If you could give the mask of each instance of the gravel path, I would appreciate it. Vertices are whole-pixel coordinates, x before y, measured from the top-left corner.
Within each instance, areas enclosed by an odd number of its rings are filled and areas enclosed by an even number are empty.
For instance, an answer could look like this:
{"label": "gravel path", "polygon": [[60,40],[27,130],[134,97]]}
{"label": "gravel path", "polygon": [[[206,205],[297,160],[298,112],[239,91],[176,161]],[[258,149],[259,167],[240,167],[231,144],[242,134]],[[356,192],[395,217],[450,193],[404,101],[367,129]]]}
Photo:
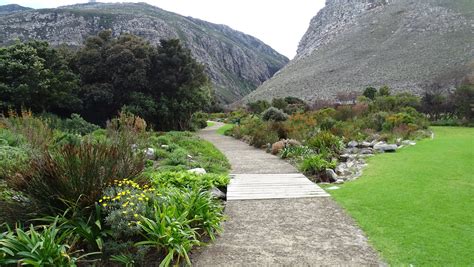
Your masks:
{"label": "gravel path", "polygon": [[[373,266],[383,264],[374,250],[368,244],[367,239],[351,218],[329,197],[313,198],[228,201],[225,210],[228,219],[224,224],[224,233],[212,244],[193,252],[191,258],[194,266],[313,266],[330,265]],[[232,165],[232,173],[298,173],[294,167],[278,158],[232,138],[219,135],[214,132],[223,124],[217,123],[199,132],[202,138],[210,141],[226,155]]]}

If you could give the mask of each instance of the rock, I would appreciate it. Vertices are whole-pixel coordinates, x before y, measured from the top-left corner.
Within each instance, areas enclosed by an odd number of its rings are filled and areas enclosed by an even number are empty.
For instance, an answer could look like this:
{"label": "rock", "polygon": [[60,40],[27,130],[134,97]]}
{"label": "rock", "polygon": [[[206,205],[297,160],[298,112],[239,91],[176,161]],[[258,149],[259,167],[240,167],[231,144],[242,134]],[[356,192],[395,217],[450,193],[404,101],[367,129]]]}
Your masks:
{"label": "rock", "polygon": [[410,145],[411,146],[416,145],[416,142],[415,141],[407,140],[403,140],[401,143],[401,144],[406,146]]}
{"label": "rock", "polygon": [[401,145],[402,139],[403,138],[398,138],[396,139],[396,143],[399,147]]}
{"label": "rock", "polygon": [[192,156],[188,154],[187,157],[187,158],[191,160],[192,159],[194,158]]}
{"label": "rock", "polygon": [[339,160],[342,162],[346,162],[347,161],[351,158],[351,154],[343,154],[339,156]]}
{"label": "rock", "polygon": [[325,189],[328,190],[336,190],[341,188],[337,186],[332,186]]}
{"label": "rock", "polygon": [[216,189],[215,187],[210,190],[211,195],[215,198],[225,200],[226,198],[226,194],[222,192],[222,191],[217,188]]}
{"label": "rock", "polygon": [[347,145],[347,147],[352,148],[354,148],[358,146],[358,142],[356,141],[350,141]]}
{"label": "rock", "polygon": [[354,147],[352,148],[348,148],[344,149],[343,154],[357,154],[359,150],[358,148]]}
{"label": "rock", "polygon": [[145,154],[145,158],[149,160],[154,160],[155,158],[155,150],[152,148],[148,148],[144,150]]}
{"label": "rock", "polygon": [[370,148],[364,148],[362,149],[361,149],[359,153],[362,154],[366,155],[367,154],[373,154],[373,150]]}
{"label": "rock", "polygon": [[161,145],[161,148],[167,150],[169,149],[169,145]]}
{"label": "rock", "polygon": [[326,175],[328,178],[330,182],[334,182],[338,180],[339,179],[338,175],[333,171],[335,170],[330,169],[326,169]]}
{"label": "rock", "polygon": [[207,173],[205,169],[203,168],[196,168],[188,170],[189,173],[200,174],[205,174]]}
{"label": "rock", "polygon": [[365,141],[364,140],[361,144],[360,142],[360,147],[365,148],[373,147],[373,143]]}
{"label": "rock", "polygon": [[396,144],[387,144],[383,142],[380,142],[374,145],[374,149],[383,152],[395,152],[398,147]]}
{"label": "rock", "polygon": [[274,155],[278,154],[279,152],[285,148],[286,144],[284,140],[280,140],[282,141],[274,142],[276,143],[272,144],[271,149],[271,153]]}
{"label": "rock", "polygon": [[343,184],[345,181],[342,179],[337,179],[335,182],[335,184]]}
{"label": "rock", "polygon": [[286,145],[290,147],[297,147],[302,145],[299,141],[292,139],[287,139],[286,141]]}

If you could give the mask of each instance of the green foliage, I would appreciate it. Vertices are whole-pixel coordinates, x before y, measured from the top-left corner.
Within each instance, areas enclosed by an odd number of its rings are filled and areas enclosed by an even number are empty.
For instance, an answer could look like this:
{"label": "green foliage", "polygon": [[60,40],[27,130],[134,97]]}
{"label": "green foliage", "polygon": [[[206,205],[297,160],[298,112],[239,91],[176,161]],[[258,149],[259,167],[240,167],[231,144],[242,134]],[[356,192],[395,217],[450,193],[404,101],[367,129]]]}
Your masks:
{"label": "green foliage", "polygon": [[[230,168],[230,165],[225,156],[210,143],[188,132],[169,132],[164,134],[151,136],[149,145],[155,148],[155,154],[163,159],[159,159],[158,170],[163,170],[170,169],[170,166],[177,166],[180,168],[171,168],[177,170],[195,168],[204,168],[207,172],[221,174],[227,173]],[[161,147],[163,145],[168,147],[165,149]]]}
{"label": "green foliage", "polygon": [[78,259],[75,255],[76,253],[71,252],[71,247],[64,243],[70,233],[69,231],[60,231],[56,224],[56,222],[49,226],[43,226],[38,230],[31,225],[29,229],[25,231],[20,227],[2,234],[0,234],[0,265],[14,265],[18,264],[22,265],[43,266],[74,266]]}
{"label": "green foliage", "polygon": [[262,113],[262,119],[265,121],[271,121],[278,122],[285,121],[288,119],[288,115],[281,110],[273,107],[271,107],[267,109]]}
{"label": "green foliage", "polygon": [[368,87],[364,90],[363,95],[364,96],[368,98],[368,99],[373,100],[375,99],[377,93],[377,89],[373,87]]}
{"label": "green foliage", "polygon": [[307,145],[311,148],[315,150],[318,154],[322,154],[329,157],[332,156],[337,156],[341,152],[344,147],[344,145],[341,138],[332,134],[331,132],[323,131],[318,133],[307,141]]}
{"label": "green foliage", "polygon": [[94,124],[92,124],[86,121],[78,114],[73,113],[70,118],[66,119],[63,123],[61,130],[65,131],[66,132],[77,134],[84,135],[91,133],[99,129],[100,127]]}
{"label": "green foliage", "polygon": [[28,165],[29,154],[27,152],[24,148],[15,147],[6,145],[0,145],[0,179],[4,179],[8,177],[14,176],[18,171],[25,169]]}
{"label": "green foliage", "polygon": [[299,167],[300,170],[305,173],[311,175],[320,175],[327,169],[333,169],[337,166],[335,161],[328,161],[321,155],[311,155],[311,156],[304,158]]}
{"label": "green foliage", "polygon": [[233,129],[235,125],[233,124],[225,124],[224,126],[220,127],[217,131],[218,134],[223,135],[231,135],[232,129]]}
{"label": "green foliage", "polygon": [[313,150],[306,146],[287,146],[280,151],[279,156],[284,159],[302,159],[310,155],[314,154]]}
{"label": "green foliage", "polygon": [[247,103],[248,110],[252,113],[256,114],[260,114],[272,106],[270,104],[268,101],[264,100],[258,100],[256,101]]}
{"label": "green foliage", "polygon": [[18,42],[8,47],[0,48],[0,111],[4,112],[11,108],[18,110],[25,106],[35,112],[42,112],[44,111],[53,112],[60,115],[66,115],[75,110],[79,110],[82,104],[77,94],[79,81],[76,75],[72,72],[63,56],[55,49],[51,48],[47,42],[37,41],[33,41],[25,43]]}
{"label": "green foliage", "polygon": [[201,129],[206,127],[208,126],[207,121],[209,117],[207,113],[201,112],[197,112],[193,114],[191,120],[192,128],[198,130],[196,129]]}
{"label": "green foliage", "polygon": [[389,96],[390,94],[390,88],[387,86],[382,86],[380,89],[379,87],[378,96]]}
{"label": "green foliage", "polygon": [[470,122],[474,122],[474,85],[465,85],[456,89],[454,96],[453,95],[456,111],[456,115],[460,118]]}
{"label": "green foliage", "polygon": [[196,187],[200,188],[209,189],[213,187],[221,187],[225,186],[229,183],[230,179],[227,175],[209,174],[197,174],[191,173],[184,171],[186,172],[161,172],[152,174],[150,178],[152,182],[156,185],[161,187],[173,185],[172,186],[181,188],[192,187]]}

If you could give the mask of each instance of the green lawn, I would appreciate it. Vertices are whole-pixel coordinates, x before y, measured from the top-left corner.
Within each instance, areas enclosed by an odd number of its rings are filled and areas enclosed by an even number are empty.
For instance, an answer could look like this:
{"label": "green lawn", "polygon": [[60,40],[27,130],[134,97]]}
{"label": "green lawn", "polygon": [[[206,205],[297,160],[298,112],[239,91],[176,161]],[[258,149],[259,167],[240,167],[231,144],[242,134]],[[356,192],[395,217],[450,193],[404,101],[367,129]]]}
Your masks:
{"label": "green lawn", "polygon": [[215,122],[207,121],[207,127],[211,127],[215,125]]}
{"label": "green lawn", "polygon": [[334,197],[355,219],[368,236],[371,243],[380,252],[383,259],[392,265],[457,266],[474,266],[474,128],[433,127],[435,134],[435,140],[427,139],[419,142],[416,146],[403,149],[396,153],[379,155],[369,160],[369,165],[360,179],[343,185],[339,190],[329,191]]}
{"label": "green lawn", "polygon": [[220,127],[217,131],[218,134],[223,135],[224,135],[226,131],[231,129],[236,125],[232,124],[225,124],[224,126]]}

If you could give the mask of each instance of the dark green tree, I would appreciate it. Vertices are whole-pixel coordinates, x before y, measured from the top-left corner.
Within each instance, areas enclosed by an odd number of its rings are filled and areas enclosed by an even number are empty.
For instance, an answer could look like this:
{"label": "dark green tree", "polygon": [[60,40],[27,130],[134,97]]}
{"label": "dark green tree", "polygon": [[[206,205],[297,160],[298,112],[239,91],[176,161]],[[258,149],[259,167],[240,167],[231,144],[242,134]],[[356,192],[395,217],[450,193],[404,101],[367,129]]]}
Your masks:
{"label": "dark green tree", "polygon": [[0,108],[4,111],[9,108],[20,110],[22,107],[30,109],[34,112],[51,112],[63,116],[67,116],[75,111],[80,110],[81,106],[81,102],[78,96],[79,81],[77,76],[70,70],[64,57],[56,50],[50,47],[48,43],[39,41],[31,41],[33,42],[23,43],[18,42],[8,47],[0,48]]}
{"label": "dark green tree", "polygon": [[372,100],[374,100],[377,94],[377,89],[373,87],[368,87],[364,90],[363,95],[366,97]]}

